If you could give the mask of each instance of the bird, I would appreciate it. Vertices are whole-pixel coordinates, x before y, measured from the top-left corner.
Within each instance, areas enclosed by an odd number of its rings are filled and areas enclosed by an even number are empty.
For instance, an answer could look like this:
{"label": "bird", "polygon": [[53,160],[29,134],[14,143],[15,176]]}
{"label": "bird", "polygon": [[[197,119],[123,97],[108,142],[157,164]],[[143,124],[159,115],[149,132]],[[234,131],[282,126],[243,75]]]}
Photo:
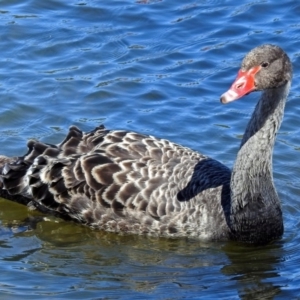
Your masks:
{"label": "bird", "polygon": [[71,126],[64,140],[57,145],[44,143],[37,140],[28,140],[28,153],[19,157],[0,156],[0,196],[26,205],[47,214],[51,214],[89,226],[95,229],[124,234],[136,234],[163,237],[198,239],[204,241],[226,241],[230,240],[253,244],[267,244],[282,237],[284,230],[281,204],[273,181],[272,158],[275,139],[283,118],[285,105],[292,81],[292,64],[287,54],[277,45],[265,44],[254,48],[243,59],[236,78],[229,89],[220,98],[221,103],[226,104],[234,101],[254,91],[262,91],[245,131],[232,170],[217,160],[193,150],[164,139],[125,130],[110,130],[101,125],[89,132],[84,132],[75,126]]}

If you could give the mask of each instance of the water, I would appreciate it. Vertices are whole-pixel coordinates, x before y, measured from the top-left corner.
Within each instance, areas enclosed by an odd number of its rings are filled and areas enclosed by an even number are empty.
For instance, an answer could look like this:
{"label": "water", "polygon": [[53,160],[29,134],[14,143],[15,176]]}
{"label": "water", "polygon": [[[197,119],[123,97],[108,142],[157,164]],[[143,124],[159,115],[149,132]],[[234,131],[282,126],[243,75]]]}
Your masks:
{"label": "water", "polygon": [[132,130],[165,138],[198,150],[232,166],[244,128],[259,95],[253,94],[225,107],[219,103],[219,96],[227,89],[235,77],[241,58],[253,47],[263,43],[274,43],[283,47],[291,57],[294,67],[294,80],[286,111],[284,122],[278,135],[274,156],[274,179],[283,204],[285,234],[279,242],[263,247],[249,247],[234,243],[205,243],[182,239],[164,239],[133,236],[124,236],[91,230],[79,225],[53,218],[42,220],[40,214],[6,200],[0,200],[0,299],[218,299],[300,299],[299,247],[300,239],[300,211],[299,124],[300,26],[300,4],[294,0],[272,1],[223,1],[219,0],[185,1],[107,1],[77,0],[73,1],[3,0],[0,6],[0,92],[1,96],[0,117],[0,131],[1,153],[7,155],[22,155],[26,149],[26,141],[31,137],[54,143],[60,142],[72,123],[88,131],[103,121],[108,128]]}

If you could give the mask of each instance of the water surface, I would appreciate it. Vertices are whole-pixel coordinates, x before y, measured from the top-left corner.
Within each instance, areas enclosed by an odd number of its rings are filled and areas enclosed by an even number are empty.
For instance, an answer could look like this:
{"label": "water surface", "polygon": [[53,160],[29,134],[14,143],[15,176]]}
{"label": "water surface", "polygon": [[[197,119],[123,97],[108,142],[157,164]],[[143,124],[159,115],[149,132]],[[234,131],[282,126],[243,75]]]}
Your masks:
{"label": "water surface", "polygon": [[300,3],[291,0],[275,1],[226,0],[178,1],[103,1],[81,0],[73,1],[3,0],[0,7],[0,27],[1,33],[0,54],[0,131],[1,155],[22,155],[26,150],[26,141],[32,137],[53,143],[60,142],[72,123],[88,131],[103,122],[108,128],[132,130],[168,139],[192,148],[219,160],[232,167],[243,131],[259,95],[255,93],[226,107],[219,103],[219,97],[230,85],[235,77],[241,59],[252,47],[265,43],[274,43],[284,48],[291,58],[294,66],[294,79],[283,124],[277,138],[274,155],[274,179],[283,205],[285,233],[280,241],[266,247],[249,247],[234,243],[204,243],[192,240],[152,238],[136,236],[122,236],[98,231],[50,217],[45,220],[41,214],[6,200],[0,200],[0,299],[206,299],[300,299],[299,245],[300,239],[300,226],[299,109]]}

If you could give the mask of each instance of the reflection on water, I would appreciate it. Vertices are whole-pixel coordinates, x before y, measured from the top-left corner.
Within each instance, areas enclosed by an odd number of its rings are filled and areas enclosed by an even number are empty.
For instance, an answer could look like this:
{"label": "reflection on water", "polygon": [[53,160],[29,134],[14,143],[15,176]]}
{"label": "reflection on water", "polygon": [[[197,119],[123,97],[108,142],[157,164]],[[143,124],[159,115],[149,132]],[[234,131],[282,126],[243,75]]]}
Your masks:
{"label": "reflection on water", "polygon": [[[44,280],[54,276],[55,282],[54,294],[63,294],[67,297],[88,297],[96,291],[101,291],[102,296],[111,297],[126,296],[127,291],[131,291],[131,296],[135,295],[141,297],[157,297],[162,293],[174,298],[204,296],[225,297],[238,297],[242,299],[272,299],[277,295],[283,295],[285,285],[281,283],[280,270],[286,255],[282,242],[279,241],[271,245],[263,247],[246,246],[238,243],[203,243],[194,240],[145,237],[132,235],[121,235],[93,230],[80,225],[54,218],[45,217],[35,212],[28,212],[26,208],[2,199],[0,203],[1,217],[1,235],[0,254],[1,260],[12,266],[11,273],[19,277],[21,271],[33,279],[26,283],[25,291],[37,288],[37,295],[45,296],[48,291],[44,286]],[[15,288],[11,285],[10,278],[1,280],[1,284],[5,285],[9,283],[10,287],[3,288],[5,292]]]}
{"label": "reflection on water", "polygon": [[236,281],[239,294],[242,299],[256,299],[259,294],[260,299],[273,299],[273,297],[280,294],[281,288],[279,284],[273,284],[267,279],[273,279],[276,283],[276,279],[281,275],[277,272],[276,267],[282,258],[284,254],[281,243],[278,243],[261,248],[253,247],[249,247],[245,248],[245,246],[228,244],[223,249],[230,260],[231,263],[222,268],[222,273],[229,276],[232,276]]}

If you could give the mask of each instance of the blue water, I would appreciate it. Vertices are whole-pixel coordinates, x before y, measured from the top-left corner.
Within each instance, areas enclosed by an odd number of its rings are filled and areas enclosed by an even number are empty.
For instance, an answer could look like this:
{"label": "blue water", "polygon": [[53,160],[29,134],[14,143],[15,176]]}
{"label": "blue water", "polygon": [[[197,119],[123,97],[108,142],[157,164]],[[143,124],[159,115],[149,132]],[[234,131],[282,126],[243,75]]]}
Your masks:
{"label": "blue water", "polygon": [[300,132],[299,120],[300,32],[300,2],[293,0],[235,1],[231,0],[173,1],[146,0],[106,1],[80,0],[72,1],[2,0],[0,4],[0,131],[1,155],[22,155],[26,150],[26,141],[32,137],[53,143],[60,143],[72,123],[87,131],[103,122],[108,128],[132,130],[168,139],[192,148],[219,160],[231,167],[235,159],[241,137],[259,94],[253,94],[227,106],[219,104],[219,97],[230,85],[235,77],[242,57],[255,46],[265,43],[274,43],[284,48],[291,58],[294,66],[294,78],[283,124],[278,135],[274,155],[274,179],[283,204],[285,233],[281,240],[271,245],[258,248],[232,243],[219,243],[205,244],[198,241],[151,238],[136,236],[121,236],[98,231],[50,217],[46,220],[39,221],[40,214],[7,200],[0,200],[0,299],[9,299],[252,299],[300,299],[300,170],[299,166]]}

